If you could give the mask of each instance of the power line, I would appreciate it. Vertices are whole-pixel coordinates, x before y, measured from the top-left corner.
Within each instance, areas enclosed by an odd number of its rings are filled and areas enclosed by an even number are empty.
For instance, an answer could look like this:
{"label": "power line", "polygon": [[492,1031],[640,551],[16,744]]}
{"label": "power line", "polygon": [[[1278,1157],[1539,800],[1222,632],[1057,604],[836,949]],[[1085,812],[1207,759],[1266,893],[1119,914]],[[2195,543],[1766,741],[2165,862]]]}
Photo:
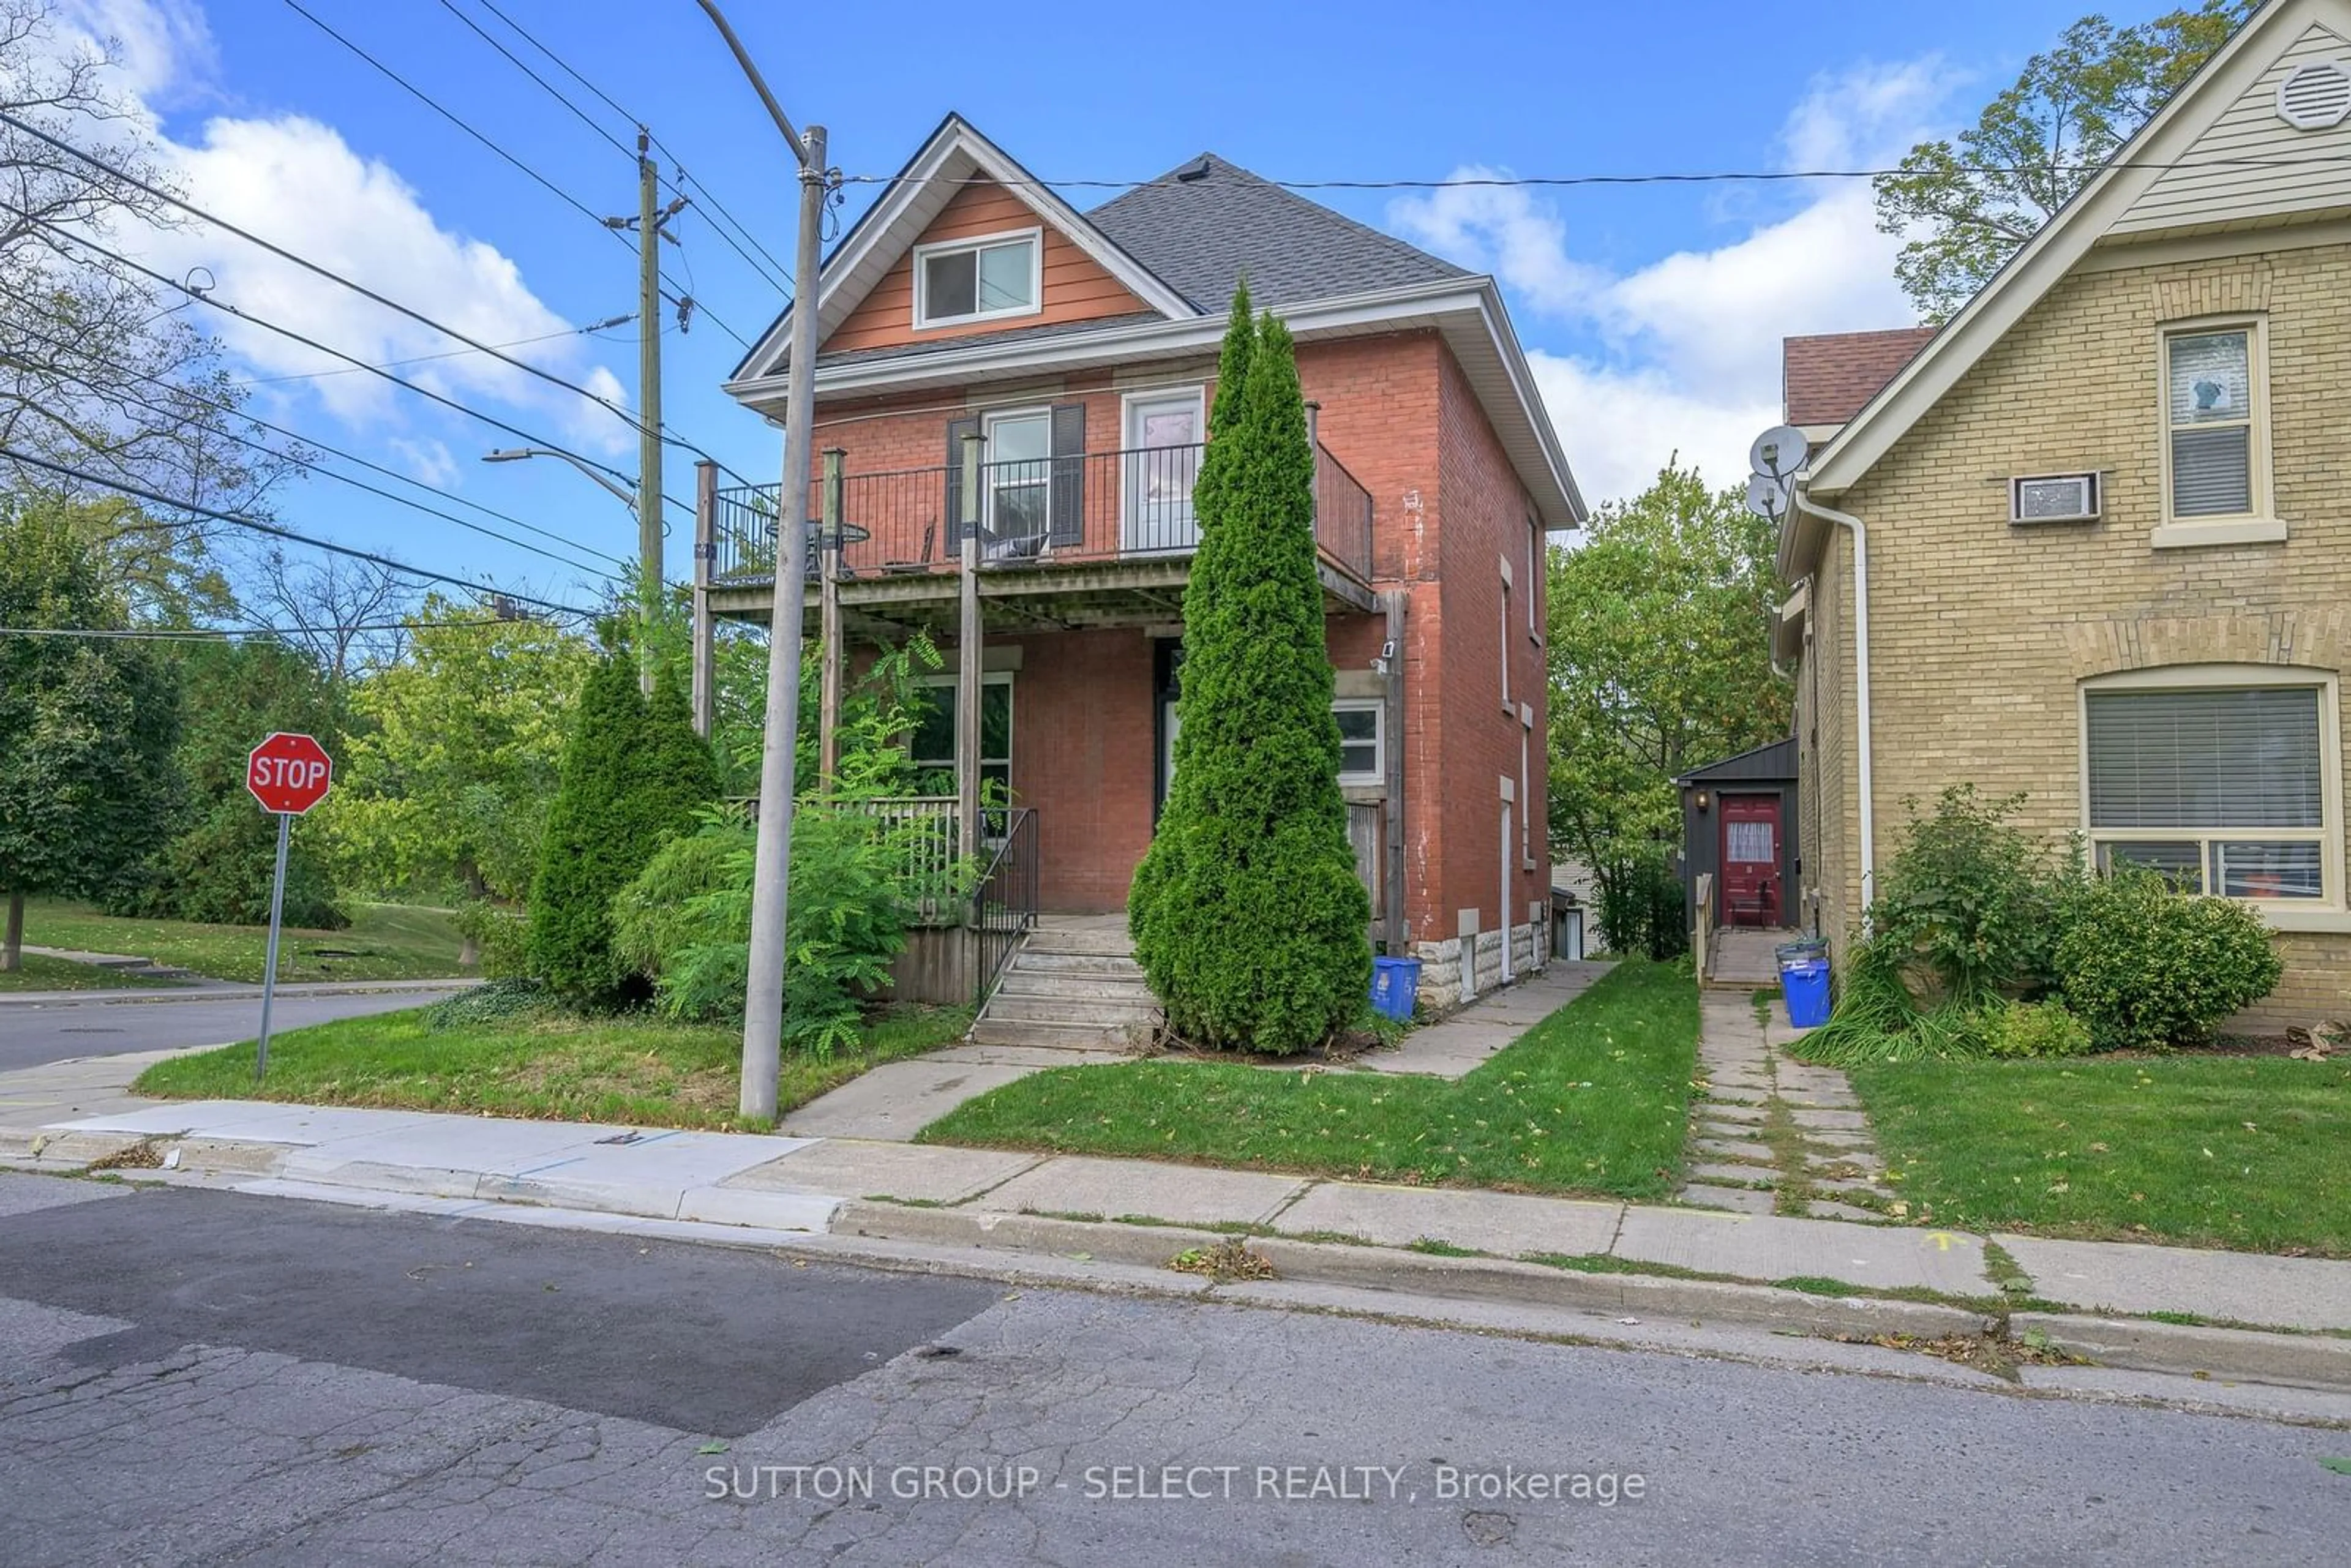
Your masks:
{"label": "power line", "polygon": [[163,187],[157,186],[1,110],[0,122],[32,137],[58,151],[68,152],[154,198],[166,203],[308,272],[348,289],[360,297],[560,389],[573,392],[614,414],[641,434],[649,433],[642,421],[609,399],[580,384],[476,340],[340,273],[266,239],[247,229],[208,212]]}
{"label": "power line", "polygon": [[[355,477],[303,460],[256,439],[225,430],[221,434],[243,445],[288,462],[307,473],[321,476],[455,525],[569,568],[610,579],[611,574],[589,565],[402,496]],[[152,402],[118,390],[110,394],[166,416],[175,412]],[[84,377],[60,372],[98,392],[106,391]]]}
{"label": "power line", "polygon": [[[766,263],[765,267],[714,218],[713,232],[768,283],[789,293],[785,266],[760,244],[705,183],[688,175],[681,159],[647,126],[646,134],[670,162],[675,176],[666,181],[674,191],[684,196],[687,183],[695,185],[701,193],[700,204],[726,220]],[[477,0],[478,4],[622,119],[643,127],[642,118],[632,114],[525,26],[516,21],[491,0]]]}
{"label": "power line", "polygon": [[[1921,171],[1893,167],[1524,176],[1506,174],[1456,175],[1439,178],[1291,179],[1255,176],[1266,183],[1288,190],[1435,190],[1491,188],[1559,188],[1738,183],[1778,183],[1841,179],[1873,179],[1917,173]],[[2175,161],[2131,161],[2023,165],[1955,165],[1943,172],[1962,175],[2043,175],[2093,172],[2108,168],[2164,172],[2233,168],[2288,168],[2311,165],[2337,165],[2351,160],[2351,154],[2339,153],[2298,157],[2241,157]],[[907,183],[991,184],[1037,189],[1113,189],[1170,188],[1187,183],[1179,172],[1135,180],[1092,178],[1038,178],[1000,180],[980,173],[954,179],[896,173],[844,175],[841,183],[888,186]]]}
{"label": "power line", "polygon": [[[68,241],[126,267],[157,283],[186,293],[189,297],[236,319],[328,355],[515,436],[530,444],[559,452],[626,483],[630,478],[620,470],[419,384],[395,375],[302,333],[243,310],[216,298],[212,291],[200,291],[90,240],[51,220],[32,219]],[[692,517],[695,509],[683,500],[664,495],[664,500]],[[0,210],[33,216],[5,203],[0,203]]]}
{"label": "power line", "polygon": [[[183,396],[337,457],[569,548],[628,569],[632,562],[478,502],[435,487],[388,466],[254,414],[231,402],[211,397],[157,375],[107,362],[104,368]],[[88,378],[51,367],[52,371],[104,395],[122,396],[150,410],[168,414],[176,412],[149,401],[101,386]],[[307,471],[355,485],[360,483],[334,471],[299,461],[287,454],[226,432],[235,439],[295,463]],[[526,549],[536,548],[454,516],[447,520]],[[62,339],[20,325],[20,329],[55,349],[74,347]],[[386,497],[437,517],[448,515],[400,496]],[[564,564],[592,571],[598,570],[568,560]]]}
{"label": "power line", "polygon": [[0,627],[0,636],[52,637],[100,640],[209,641],[247,636],[303,634],[321,635],[371,632],[431,630],[446,627],[465,628],[536,623],[524,617],[471,617],[432,620],[418,619],[320,625],[297,623],[197,628],[69,628]]}
{"label": "power line", "polygon": [[[575,336],[590,335],[634,321],[634,313],[626,313],[587,325],[499,343],[496,347],[504,349],[526,346]],[[250,378],[230,383],[243,388],[325,379],[356,373],[356,367],[344,367],[333,370]],[[380,362],[372,368],[391,369],[460,357],[476,350],[463,349]]]}
{"label": "power line", "polygon": [[61,476],[120,493],[154,505],[189,513],[376,565],[423,580],[438,582],[476,593],[503,593],[507,598],[557,612],[592,618],[596,612],[511,591],[503,591],[424,568],[413,567],[388,557],[339,544],[248,517],[165,496],[130,481],[96,475],[11,448],[0,447],[0,458],[26,464]]}
{"label": "power line", "polygon": [[[288,7],[396,85],[587,219],[600,230],[627,246],[626,237],[604,225],[603,215],[502,145],[295,0],[284,0]],[[695,306],[723,330],[747,348],[749,342],[735,328],[698,300]],[[688,292],[664,271],[662,278],[682,293]]]}

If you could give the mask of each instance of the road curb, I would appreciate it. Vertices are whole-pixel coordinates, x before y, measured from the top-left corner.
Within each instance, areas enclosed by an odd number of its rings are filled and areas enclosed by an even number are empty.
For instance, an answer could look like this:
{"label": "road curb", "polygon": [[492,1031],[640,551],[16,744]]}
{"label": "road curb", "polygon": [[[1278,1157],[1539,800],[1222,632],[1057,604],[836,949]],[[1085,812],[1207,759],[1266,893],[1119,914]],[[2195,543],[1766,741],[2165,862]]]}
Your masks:
{"label": "road curb", "polygon": [[2074,1314],[2021,1312],[2010,1319],[2012,1337],[2085,1356],[2103,1365],[2136,1370],[2351,1390],[2351,1340],[2321,1334],[2298,1334]]}
{"label": "road curb", "polygon": [[1382,1290],[1400,1294],[1679,1319],[1842,1335],[1980,1336],[1992,1330],[1991,1319],[1959,1307],[1874,1298],[1819,1296],[1762,1285],[1625,1273],[1586,1273],[1494,1258],[1437,1256],[1369,1245],[1316,1242],[1111,1221],[1083,1221],[1020,1214],[909,1207],[867,1200],[842,1206],[832,1233],[987,1250],[1037,1251],[1163,1268],[1182,1251],[1241,1239],[1285,1281]]}
{"label": "road curb", "polygon": [[[258,984],[221,990],[193,987],[128,992],[94,990],[0,995],[0,1009],[14,1008],[32,1009],[89,1005],[101,1006],[162,1005],[194,1002],[260,1001],[263,993]],[[276,993],[277,999],[384,995],[470,989],[485,983],[479,977],[438,980],[353,982],[306,988],[319,983],[305,982],[298,987],[281,987]]]}

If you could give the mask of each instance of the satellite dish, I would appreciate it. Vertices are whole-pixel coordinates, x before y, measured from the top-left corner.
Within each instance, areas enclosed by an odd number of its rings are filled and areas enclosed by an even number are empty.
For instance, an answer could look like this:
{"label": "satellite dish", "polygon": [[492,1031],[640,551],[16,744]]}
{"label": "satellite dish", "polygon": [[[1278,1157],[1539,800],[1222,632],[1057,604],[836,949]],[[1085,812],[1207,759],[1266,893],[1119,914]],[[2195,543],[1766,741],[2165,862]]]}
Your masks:
{"label": "satellite dish", "polygon": [[1743,503],[1750,513],[1767,519],[1776,520],[1787,508],[1789,501],[1789,488],[1784,480],[1762,473],[1750,476]]}
{"label": "satellite dish", "polygon": [[1755,473],[1783,480],[1791,478],[1802,468],[1808,455],[1809,443],[1802,431],[1792,425],[1783,424],[1768,430],[1757,438],[1750,449],[1750,465]]}

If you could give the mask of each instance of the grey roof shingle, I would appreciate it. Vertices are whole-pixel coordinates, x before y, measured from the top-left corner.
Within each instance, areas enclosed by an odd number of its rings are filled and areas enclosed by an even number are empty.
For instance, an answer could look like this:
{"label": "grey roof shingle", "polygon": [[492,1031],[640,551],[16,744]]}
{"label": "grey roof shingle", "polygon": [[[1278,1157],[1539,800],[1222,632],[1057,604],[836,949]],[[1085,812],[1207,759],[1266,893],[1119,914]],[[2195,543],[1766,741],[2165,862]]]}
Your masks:
{"label": "grey roof shingle", "polygon": [[[1471,276],[1460,268],[1278,186],[1213,154],[1202,154],[1172,172],[1128,191],[1085,214],[1102,234],[1200,309],[1213,313],[1228,306],[1238,279],[1246,272],[1253,302],[1261,307],[1287,306],[1399,286]],[[1198,179],[1177,177],[1205,168]]]}

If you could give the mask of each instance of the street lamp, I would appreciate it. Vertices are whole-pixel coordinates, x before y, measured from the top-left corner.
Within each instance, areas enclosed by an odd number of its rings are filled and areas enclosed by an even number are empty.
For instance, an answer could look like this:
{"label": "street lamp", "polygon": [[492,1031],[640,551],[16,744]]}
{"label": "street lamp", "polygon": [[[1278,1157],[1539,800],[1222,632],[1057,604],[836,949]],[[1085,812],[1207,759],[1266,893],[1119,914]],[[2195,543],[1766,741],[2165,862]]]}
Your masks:
{"label": "street lamp", "polygon": [[554,457],[569,464],[618,498],[634,513],[639,506],[632,486],[624,488],[591,465],[568,453],[539,447],[493,450],[484,455],[481,460],[486,463],[502,463],[520,461],[535,457]]}
{"label": "street lamp", "polygon": [[785,392],[785,447],[781,485],[780,553],[772,619],[757,831],[739,1108],[743,1117],[772,1120],[777,1113],[802,635],[822,214],[829,184],[826,131],[811,124],[803,137],[793,126],[715,0],[699,0],[799,162],[800,182],[789,373]]}

